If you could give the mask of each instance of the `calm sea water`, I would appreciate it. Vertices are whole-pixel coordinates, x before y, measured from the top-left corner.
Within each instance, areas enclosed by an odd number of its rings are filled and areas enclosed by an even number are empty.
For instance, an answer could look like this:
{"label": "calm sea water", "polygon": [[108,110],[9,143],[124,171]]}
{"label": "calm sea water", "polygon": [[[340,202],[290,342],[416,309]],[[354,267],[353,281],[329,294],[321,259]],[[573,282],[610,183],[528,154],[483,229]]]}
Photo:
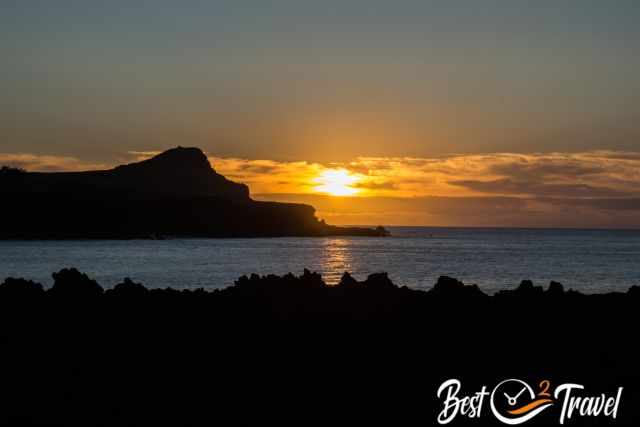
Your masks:
{"label": "calm sea water", "polygon": [[207,288],[226,287],[241,275],[253,273],[301,273],[304,267],[321,273],[328,283],[336,283],[344,271],[349,271],[361,279],[374,272],[387,271],[395,283],[421,289],[430,289],[440,275],[449,275],[469,283],[477,283],[484,291],[491,292],[518,284],[524,278],[546,286],[550,280],[559,281],[568,287],[591,293],[615,290],[626,291],[630,285],[640,285],[640,231],[440,228],[391,227],[392,238],[284,238],[262,239],[197,239],[105,241],[0,241],[0,277],[23,277],[41,282],[46,286],[52,285],[51,273],[65,267],[73,266],[88,274],[105,287],[113,286],[127,276],[150,287]]}

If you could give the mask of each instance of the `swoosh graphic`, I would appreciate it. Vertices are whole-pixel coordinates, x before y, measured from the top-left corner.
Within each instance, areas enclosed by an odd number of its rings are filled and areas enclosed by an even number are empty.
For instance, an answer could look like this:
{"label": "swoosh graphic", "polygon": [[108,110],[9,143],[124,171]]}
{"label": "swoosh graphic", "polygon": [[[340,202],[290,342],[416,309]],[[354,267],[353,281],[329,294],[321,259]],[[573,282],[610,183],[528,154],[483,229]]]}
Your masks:
{"label": "swoosh graphic", "polygon": [[512,410],[506,411],[510,414],[514,415],[518,415],[529,412],[530,411],[536,408],[541,405],[552,402],[554,402],[550,399],[538,399],[520,408]]}

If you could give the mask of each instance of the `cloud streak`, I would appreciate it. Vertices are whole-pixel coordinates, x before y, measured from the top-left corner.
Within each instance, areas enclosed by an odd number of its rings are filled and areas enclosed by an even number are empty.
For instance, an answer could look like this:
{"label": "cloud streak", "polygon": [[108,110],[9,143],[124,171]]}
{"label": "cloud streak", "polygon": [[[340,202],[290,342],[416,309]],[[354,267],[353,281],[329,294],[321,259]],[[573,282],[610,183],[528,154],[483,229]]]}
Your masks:
{"label": "cloud streak", "polygon": [[238,180],[258,185],[255,193],[307,193],[311,191],[309,181],[327,168],[346,168],[359,177],[358,188],[362,189],[361,195],[371,197],[480,196],[547,197],[586,198],[640,196],[640,155],[634,153],[600,152],[580,153],[522,154],[501,153],[477,155],[457,155],[434,158],[380,158],[362,157],[350,162],[325,164],[302,162],[279,162],[268,160],[256,160],[217,158],[210,159],[218,171]]}
{"label": "cloud streak", "polygon": [[576,198],[587,197],[608,197],[623,196],[626,194],[611,188],[600,187],[584,184],[563,184],[549,183],[530,181],[515,181],[511,179],[500,179],[488,181],[464,180],[452,181],[449,183],[454,185],[464,187],[478,193],[495,194],[503,194],[519,196],[543,196]]}
{"label": "cloud streak", "polygon": [[24,169],[30,171],[49,172],[72,171],[79,171],[107,169],[109,166],[103,163],[90,162],[84,161],[75,157],[50,155],[42,155],[23,153],[0,153],[0,165],[4,165]]}

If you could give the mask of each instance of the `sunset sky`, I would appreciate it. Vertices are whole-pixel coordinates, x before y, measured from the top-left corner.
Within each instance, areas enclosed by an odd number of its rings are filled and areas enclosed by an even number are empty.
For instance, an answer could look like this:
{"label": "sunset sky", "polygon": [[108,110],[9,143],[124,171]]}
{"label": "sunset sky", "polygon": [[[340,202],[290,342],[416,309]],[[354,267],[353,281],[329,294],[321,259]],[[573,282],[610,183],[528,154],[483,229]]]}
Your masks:
{"label": "sunset sky", "polygon": [[202,147],[219,173],[248,184],[255,199],[305,202],[315,205],[320,216],[335,224],[605,227],[640,227],[640,1],[523,1],[515,0],[381,1],[377,0],[273,1],[62,0],[56,1],[10,0],[0,3],[0,162],[33,170],[77,170],[103,168],[140,159],[176,145]]}

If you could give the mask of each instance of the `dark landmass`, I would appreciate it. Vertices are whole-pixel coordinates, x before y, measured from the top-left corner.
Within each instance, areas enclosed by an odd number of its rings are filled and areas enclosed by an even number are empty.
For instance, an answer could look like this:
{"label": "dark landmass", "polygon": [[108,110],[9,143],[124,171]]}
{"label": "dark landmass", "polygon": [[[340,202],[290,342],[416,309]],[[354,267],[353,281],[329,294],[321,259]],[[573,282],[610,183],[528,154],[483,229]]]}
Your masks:
{"label": "dark landmass", "polygon": [[[638,425],[640,418],[640,350],[637,345],[640,287],[634,286],[624,293],[585,295],[552,282],[546,290],[524,280],[519,287],[492,295],[444,276],[427,292],[397,286],[382,272],[359,282],[346,273],[338,286],[326,286],[320,275],[306,271],[301,275],[240,277],[233,286],[215,291],[196,290],[148,289],[127,279],[107,291],[84,274],[70,268],[53,274],[54,286],[46,291],[40,284],[21,279],[7,279],[0,287],[0,359],[3,367],[0,385],[0,419],[5,425],[146,426],[202,425],[389,426],[435,425],[443,403],[436,398],[437,387],[448,378],[461,379],[465,395],[508,378],[518,378],[535,385],[545,378],[555,385],[569,381],[585,385],[587,395],[612,394],[622,385],[624,389],[617,419],[572,417],[565,425]],[[558,425],[559,407],[554,407],[524,425]],[[451,425],[500,425],[485,406],[481,419],[459,419]]]}
{"label": "dark landmass", "polygon": [[382,227],[376,229],[332,226],[316,219],[313,206],[299,204],[253,201],[246,185],[233,182],[214,171],[202,151],[196,148],[184,148],[178,147],[146,160],[103,171],[42,173],[3,168],[0,172],[0,239],[140,238],[181,236],[186,237],[264,237],[287,236],[384,236],[389,233]]}

